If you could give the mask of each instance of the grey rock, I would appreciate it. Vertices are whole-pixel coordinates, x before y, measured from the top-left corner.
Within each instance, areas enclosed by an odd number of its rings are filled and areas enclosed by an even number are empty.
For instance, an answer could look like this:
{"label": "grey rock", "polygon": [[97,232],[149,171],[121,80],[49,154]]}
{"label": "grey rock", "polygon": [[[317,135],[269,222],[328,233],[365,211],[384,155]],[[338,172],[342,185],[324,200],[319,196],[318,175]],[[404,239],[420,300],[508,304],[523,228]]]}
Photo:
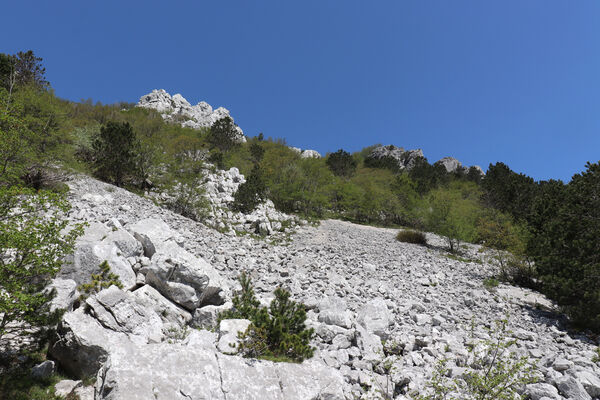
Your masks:
{"label": "grey rock", "polygon": [[322,157],[321,154],[314,150],[304,150],[303,152],[302,150],[301,157],[304,158],[320,158]]}
{"label": "grey rock", "polygon": [[546,383],[536,383],[532,384],[527,384],[525,391],[531,398],[531,400],[541,400],[544,398],[548,398],[554,400],[561,400],[561,398],[556,387]]}
{"label": "grey rock", "polygon": [[33,367],[31,371],[31,376],[35,379],[42,380],[47,379],[54,374],[56,370],[56,366],[54,362],[55,361],[47,360]]}
{"label": "grey rock", "polygon": [[577,381],[574,377],[570,376],[565,376],[556,382],[559,390],[562,395],[572,400],[591,400],[592,398],[587,392],[581,383]]}
{"label": "grey rock", "polygon": [[357,325],[356,330],[356,341],[358,346],[361,351],[363,360],[371,363],[375,363],[382,359],[384,355],[383,350],[383,346],[380,337],[374,334],[368,332],[366,329],[359,325]]}
{"label": "grey rock", "polygon": [[576,380],[580,382],[587,392],[592,398],[600,398],[600,378],[598,374],[587,370],[569,370],[568,373],[573,376]]}
{"label": "grey rock", "polygon": [[60,380],[54,387],[56,395],[60,396],[65,397],[73,392],[78,387],[82,386],[82,381],[78,380]]}
{"label": "grey rock", "polygon": [[70,311],[77,297],[77,283],[71,279],[54,278],[48,286],[46,290],[55,290],[56,294],[50,302],[50,311],[54,311],[60,309]]}
{"label": "grey rock", "polygon": [[386,146],[381,146],[374,148],[366,158],[378,160],[385,158],[392,158],[397,164],[399,169],[403,170],[404,169],[410,170],[416,165],[417,160],[424,157],[422,150],[410,150],[406,151],[402,148],[391,145]]}
{"label": "grey rock", "polygon": [[151,310],[160,317],[163,323],[169,323],[181,326],[185,326],[191,321],[192,317],[190,313],[174,304],[161,295],[156,289],[149,285],[146,285],[136,290],[132,293],[135,298],[137,303]]}
{"label": "grey rock", "polygon": [[240,340],[238,336],[239,334],[243,334],[247,330],[251,323],[249,320],[243,319],[223,319],[219,325],[219,340],[217,346],[218,350],[225,354],[233,354],[237,353],[237,347]]}
{"label": "grey rock", "polygon": [[326,324],[339,326],[345,328],[349,328],[352,326],[351,313],[347,308],[346,302],[342,298],[332,297],[330,298],[326,297],[318,304],[319,312],[318,320]]}
{"label": "grey rock", "polygon": [[212,329],[216,328],[217,323],[219,315],[227,310],[230,310],[233,306],[231,302],[228,302],[220,306],[210,305],[195,309],[191,325],[197,328],[204,329]]}
{"label": "grey rock", "polygon": [[79,285],[90,282],[92,274],[96,274],[100,272],[100,266],[103,261],[108,261],[112,273],[116,274],[125,288],[131,288],[135,286],[136,282],[135,274],[125,256],[117,246],[116,244],[106,239],[110,233],[109,231],[101,237],[101,240],[96,240],[102,230],[97,224],[88,227],[85,235],[77,241],[74,254],[68,257],[66,262],[62,267],[57,277],[64,279],[72,279]]}
{"label": "grey rock", "polygon": [[85,300],[90,312],[100,323],[104,327],[113,331],[127,334],[134,342],[149,343],[157,343],[161,341],[163,337],[161,319],[152,308],[146,307],[142,304],[137,302],[137,297],[130,293],[123,291],[114,285]]}
{"label": "grey rock", "polygon": [[388,332],[392,318],[392,314],[388,308],[385,300],[379,298],[371,300],[361,307],[358,311],[357,318],[357,322],[367,329],[368,332],[375,334],[384,340],[388,338]]}
{"label": "grey rock", "polygon": [[456,159],[452,157],[444,157],[435,163],[441,165],[445,168],[448,173],[455,172],[461,169],[462,168],[462,164]]}
{"label": "grey rock", "polygon": [[82,307],[74,311],[65,314],[57,329],[57,338],[50,347],[49,352],[60,364],[66,371],[79,378],[83,378],[93,376],[107,359],[111,348],[127,347],[129,342],[125,334],[111,331],[103,328],[97,320],[89,315],[85,314]]}

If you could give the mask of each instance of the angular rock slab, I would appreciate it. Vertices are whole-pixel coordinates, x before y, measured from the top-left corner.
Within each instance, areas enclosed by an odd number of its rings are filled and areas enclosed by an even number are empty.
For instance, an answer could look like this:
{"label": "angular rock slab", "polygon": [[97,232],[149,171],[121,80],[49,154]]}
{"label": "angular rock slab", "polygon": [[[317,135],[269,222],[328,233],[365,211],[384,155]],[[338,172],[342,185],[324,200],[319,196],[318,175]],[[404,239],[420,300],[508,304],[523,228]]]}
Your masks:
{"label": "angular rock slab", "polygon": [[343,392],[344,381],[340,373],[317,362],[306,362],[302,364],[277,363],[247,359],[235,356],[229,356],[216,353],[210,349],[163,343],[154,345],[133,346],[112,354],[98,374],[96,385],[96,400],[145,400],[149,399],[166,400],[178,399],[185,400],[213,399],[218,400],[234,399],[239,400],[300,400],[321,399],[340,400],[345,399]]}
{"label": "angular rock slab", "polygon": [[96,399],[107,400],[172,400],[176,399],[195,400],[208,399],[225,400],[221,385],[221,378],[215,353],[210,350],[165,344],[134,346],[112,354],[103,367],[99,370],[96,385]]}

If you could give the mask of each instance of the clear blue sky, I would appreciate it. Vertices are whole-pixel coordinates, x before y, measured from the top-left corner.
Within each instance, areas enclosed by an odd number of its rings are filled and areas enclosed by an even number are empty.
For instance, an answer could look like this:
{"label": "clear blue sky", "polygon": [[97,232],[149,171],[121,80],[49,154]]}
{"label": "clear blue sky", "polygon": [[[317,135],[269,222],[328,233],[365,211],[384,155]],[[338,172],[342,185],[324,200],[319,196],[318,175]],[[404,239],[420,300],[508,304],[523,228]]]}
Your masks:
{"label": "clear blue sky", "polygon": [[600,160],[600,0],[515,0],[311,1],[262,0],[218,1],[38,1],[11,1],[3,4],[0,28],[0,53],[31,49],[44,59],[48,78],[59,97],[75,100],[89,98],[107,103],[136,100],[156,87],[185,96],[192,104],[204,100],[215,106],[225,106],[248,135],[284,137],[290,145],[326,152],[343,148],[351,152],[375,143],[393,144],[407,148],[422,148],[430,161],[452,155],[468,165],[503,161],[513,169],[538,179],[557,178],[569,181],[571,175],[584,169],[585,162]]}

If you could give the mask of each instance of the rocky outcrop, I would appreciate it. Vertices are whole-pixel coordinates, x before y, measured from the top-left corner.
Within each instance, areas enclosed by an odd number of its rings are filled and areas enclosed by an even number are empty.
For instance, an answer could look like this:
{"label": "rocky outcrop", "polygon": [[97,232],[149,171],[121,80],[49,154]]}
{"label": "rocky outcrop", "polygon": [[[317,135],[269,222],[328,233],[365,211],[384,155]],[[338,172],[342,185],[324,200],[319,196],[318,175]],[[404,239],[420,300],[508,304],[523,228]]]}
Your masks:
{"label": "rocky outcrop", "polygon": [[[170,122],[179,123],[181,126],[196,129],[210,127],[218,120],[224,117],[230,116],[229,111],[221,106],[214,110],[207,102],[200,102],[193,107],[181,94],[176,94],[172,96],[162,89],[154,90],[150,93],[140,97],[137,107],[153,109],[160,113],[165,120]],[[247,142],[242,129],[236,126],[236,133],[233,138],[236,142]]]}
{"label": "rocky outcrop", "polygon": [[442,165],[446,170],[449,173],[455,172],[462,168],[462,164],[456,159],[452,157],[445,157],[436,162],[436,164]]}
{"label": "rocky outcrop", "polygon": [[399,169],[402,170],[406,169],[409,170],[413,168],[418,160],[424,157],[421,149],[413,150],[405,150],[401,147],[397,147],[393,145],[389,145],[387,146],[380,146],[373,149],[367,157],[367,160],[374,160],[379,161],[385,159],[390,159],[394,161]]}
{"label": "rocky outcrop", "polygon": [[301,157],[304,158],[320,158],[322,157],[320,153],[314,150],[304,150],[303,152],[302,150]]}

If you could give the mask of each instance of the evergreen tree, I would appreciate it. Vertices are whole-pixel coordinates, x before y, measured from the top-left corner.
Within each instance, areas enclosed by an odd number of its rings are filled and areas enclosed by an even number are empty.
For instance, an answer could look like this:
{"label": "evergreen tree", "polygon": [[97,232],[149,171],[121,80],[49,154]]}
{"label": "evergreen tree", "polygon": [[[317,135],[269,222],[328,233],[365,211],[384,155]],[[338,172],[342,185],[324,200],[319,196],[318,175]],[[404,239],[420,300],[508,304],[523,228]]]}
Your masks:
{"label": "evergreen tree", "polygon": [[212,148],[217,148],[222,152],[226,152],[228,151],[238,144],[235,138],[238,134],[237,126],[231,117],[227,116],[216,121],[211,127],[208,137],[208,141]]}
{"label": "evergreen tree", "polygon": [[100,133],[94,138],[92,146],[93,147],[94,159],[93,163],[95,175],[99,178],[107,182],[120,186],[124,183],[124,179],[135,172],[135,159],[137,144],[136,137],[131,126],[128,122],[121,123],[115,122],[109,122],[100,129]]}
{"label": "evergreen tree", "polygon": [[329,168],[336,176],[340,176],[349,177],[353,175],[356,169],[357,165],[357,161],[347,152],[340,148],[337,152],[329,154],[327,158],[326,163]]}

